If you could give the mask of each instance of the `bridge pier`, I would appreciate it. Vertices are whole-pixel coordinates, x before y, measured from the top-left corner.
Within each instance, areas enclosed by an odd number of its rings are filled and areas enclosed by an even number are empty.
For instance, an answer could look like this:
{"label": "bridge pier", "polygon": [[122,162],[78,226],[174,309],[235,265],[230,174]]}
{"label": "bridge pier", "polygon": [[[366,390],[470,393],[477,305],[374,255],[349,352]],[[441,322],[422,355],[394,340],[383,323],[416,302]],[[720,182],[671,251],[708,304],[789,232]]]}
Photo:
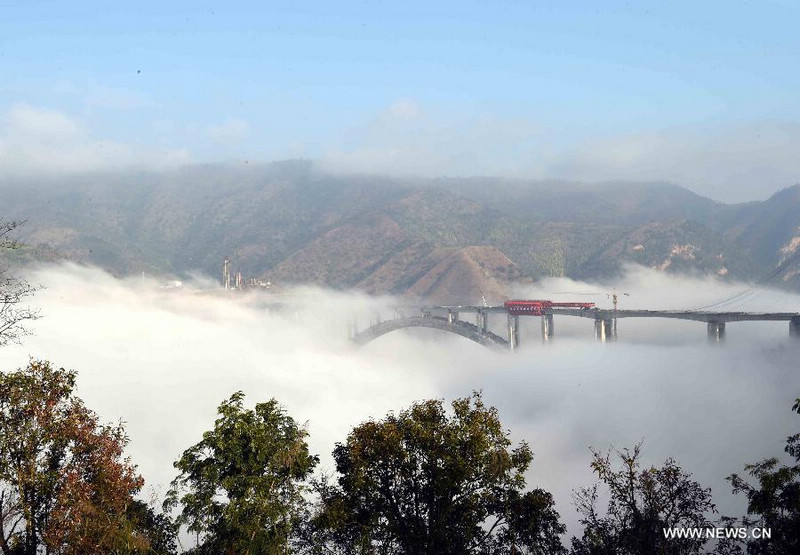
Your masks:
{"label": "bridge pier", "polygon": [[613,321],[610,319],[596,319],[594,322],[594,337],[598,340],[604,342],[614,339],[613,332]]}
{"label": "bridge pier", "polygon": [[792,317],[789,323],[789,331],[790,337],[796,340],[800,340],[800,316]]}
{"label": "bridge pier", "polygon": [[459,319],[459,313],[455,311],[449,310],[448,313],[448,323],[453,324],[453,323],[458,321]]}
{"label": "bridge pier", "polygon": [[547,342],[553,337],[554,333],[554,323],[552,314],[542,314],[541,319],[541,325],[542,341]]}
{"label": "bridge pier", "polygon": [[710,343],[722,343],[725,339],[725,329],[726,327],[725,322],[708,322],[707,327],[707,338]]}
{"label": "bridge pier", "polygon": [[488,330],[488,312],[479,310],[476,313],[476,326],[485,334]]}
{"label": "bridge pier", "polygon": [[508,338],[509,350],[514,351],[519,345],[519,315],[508,315]]}

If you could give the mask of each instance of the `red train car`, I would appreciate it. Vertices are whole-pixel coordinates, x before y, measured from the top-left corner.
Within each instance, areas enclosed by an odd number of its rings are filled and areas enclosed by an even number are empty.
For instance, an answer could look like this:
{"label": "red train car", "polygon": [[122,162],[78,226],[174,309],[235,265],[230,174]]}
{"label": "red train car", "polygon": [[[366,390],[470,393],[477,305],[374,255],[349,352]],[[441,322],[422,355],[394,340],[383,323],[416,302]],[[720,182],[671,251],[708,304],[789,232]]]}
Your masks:
{"label": "red train car", "polygon": [[551,306],[551,302],[546,300],[510,300],[503,303],[508,313],[512,315],[540,315]]}
{"label": "red train car", "polygon": [[570,308],[589,309],[595,307],[595,303],[589,302],[556,302],[548,300],[510,300],[503,303],[509,315],[541,315],[548,310],[552,308]]}

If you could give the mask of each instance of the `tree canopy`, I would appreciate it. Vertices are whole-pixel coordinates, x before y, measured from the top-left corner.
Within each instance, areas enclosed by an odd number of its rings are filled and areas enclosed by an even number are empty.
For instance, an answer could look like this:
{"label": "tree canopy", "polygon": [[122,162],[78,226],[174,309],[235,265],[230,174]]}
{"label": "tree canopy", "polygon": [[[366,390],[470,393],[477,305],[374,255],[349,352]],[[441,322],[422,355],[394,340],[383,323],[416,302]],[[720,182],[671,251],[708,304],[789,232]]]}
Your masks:
{"label": "tree canopy", "polygon": [[[771,538],[750,538],[747,543],[747,553],[757,555],[786,555],[800,553],[800,433],[787,437],[785,451],[794,461],[790,463],[782,465],[777,457],[770,458],[745,466],[745,471],[757,481],[755,486],[736,473],[728,477],[735,493],[743,493],[748,499],[747,515],[743,520],[744,525],[771,530]],[[791,409],[800,416],[800,399],[797,399]]]}
{"label": "tree canopy", "polygon": [[305,439],[308,433],[288,416],[275,399],[257,404],[252,411],[243,407],[244,393],[237,392],[219,406],[217,419],[213,429],[204,433],[202,440],[185,451],[174,465],[181,473],[173,480],[164,508],[182,507],[176,521],[198,536],[198,544],[192,552],[215,554],[265,554],[286,553],[301,514],[303,505],[304,482],[317,464],[317,458],[310,455]]}
{"label": "tree canopy", "polygon": [[[666,538],[663,529],[678,528],[704,528],[712,526],[706,515],[715,512],[710,490],[701,486],[672,459],[667,459],[661,467],[640,468],[641,442],[632,449],[625,449],[615,452],[620,464],[617,469],[612,463],[612,452],[593,451],[592,467],[599,481],[591,487],[583,488],[575,492],[575,504],[581,516],[580,522],[584,528],[582,537],[572,539],[572,554],[577,555],[677,555],[701,553],[706,540],[694,538]],[[598,506],[599,500],[608,496],[607,508],[603,513]]]}
{"label": "tree canopy", "polygon": [[383,420],[365,422],[352,430],[345,443],[337,444],[333,454],[338,474],[337,483],[320,482],[321,505],[312,524],[316,536],[311,551],[324,552],[335,550],[346,553],[446,554],[483,553],[562,553],[560,536],[564,531],[550,493],[540,489],[525,492],[525,473],[533,458],[530,448],[524,441],[514,448],[494,408],[485,406],[479,393],[470,397],[454,400],[450,416],[440,399],[418,402],[397,414],[390,413]]}
{"label": "tree canopy", "polygon": [[128,440],[122,425],[104,425],[74,394],[76,372],[53,367],[49,362],[31,361],[27,367],[10,373],[0,373],[0,549],[4,555],[35,555],[42,552],[58,554],[105,553],[152,553],[147,535],[128,518],[128,511],[144,481],[123,453]]}

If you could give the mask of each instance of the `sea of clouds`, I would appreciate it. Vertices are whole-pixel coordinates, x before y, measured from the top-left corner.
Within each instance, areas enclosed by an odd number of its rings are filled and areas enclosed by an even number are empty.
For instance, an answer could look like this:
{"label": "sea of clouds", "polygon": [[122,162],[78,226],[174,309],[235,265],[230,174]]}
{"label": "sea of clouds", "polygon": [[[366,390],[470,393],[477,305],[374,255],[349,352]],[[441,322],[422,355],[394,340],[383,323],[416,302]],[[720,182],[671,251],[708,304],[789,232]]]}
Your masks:
{"label": "sea of clouds", "polygon": [[[0,369],[23,367],[32,356],[78,371],[78,395],[106,421],[124,420],[131,440],[128,452],[147,481],[143,496],[161,498],[175,474],[171,463],[213,425],[218,404],[239,389],[245,392],[248,405],[276,397],[296,420],[307,423],[311,451],[321,456],[321,471],[333,472],[331,451],[353,426],[428,398],[454,399],[482,389],[486,402],[497,407],[514,441],[527,440],[536,454],[527,483],[553,492],[559,511],[573,534],[578,532],[572,490],[592,483],[589,448],[626,447],[644,439],[643,463],[658,465],[671,456],[713,493],[721,513],[740,515],[745,501],[732,495],[724,477],[764,457],[781,455],[786,436],[797,431],[798,421],[789,408],[800,393],[800,376],[796,362],[800,347],[789,340],[787,323],[730,323],[725,345],[708,345],[705,324],[695,322],[619,319],[619,341],[605,344],[593,340],[591,319],[556,317],[553,341],[541,344],[538,318],[523,319],[522,349],[514,353],[498,352],[433,329],[391,333],[358,350],[347,339],[348,323],[355,319],[363,329],[377,313],[390,318],[397,300],[307,288],[282,293],[280,309],[269,294],[224,294],[213,282],[197,280],[180,289],[166,289],[153,279],[118,279],[96,268],[62,265],[39,267],[25,277],[46,287],[33,300],[44,316],[32,324],[33,335],[0,351]],[[514,292],[521,298],[581,299],[611,306],[605,292],[616,286],[622,308],[690,308],[739,293],[747,284],[724,284],[712,278],[678,278],[633,266],[615,284],[587,284],[565,279],[550,279]],[[766,289],[727,309],[800,311],[800,295]],[[493,326],[501,334],[505,318],[497,315]]]}

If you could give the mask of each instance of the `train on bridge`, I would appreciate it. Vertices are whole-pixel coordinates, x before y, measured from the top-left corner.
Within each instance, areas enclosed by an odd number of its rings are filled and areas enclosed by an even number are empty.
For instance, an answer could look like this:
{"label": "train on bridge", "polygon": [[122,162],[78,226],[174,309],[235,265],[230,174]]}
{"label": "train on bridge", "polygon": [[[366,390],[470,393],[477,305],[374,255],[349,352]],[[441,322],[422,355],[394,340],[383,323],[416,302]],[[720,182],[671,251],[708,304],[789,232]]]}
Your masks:
{"label": "train on bridge", "polygon": [[507,300],[503,305],[509,315],[515,316],[519,315],[542,316],[554,308],[569,308],[589,310],[596,307],[594,302],[558,302],[547,300]]}

